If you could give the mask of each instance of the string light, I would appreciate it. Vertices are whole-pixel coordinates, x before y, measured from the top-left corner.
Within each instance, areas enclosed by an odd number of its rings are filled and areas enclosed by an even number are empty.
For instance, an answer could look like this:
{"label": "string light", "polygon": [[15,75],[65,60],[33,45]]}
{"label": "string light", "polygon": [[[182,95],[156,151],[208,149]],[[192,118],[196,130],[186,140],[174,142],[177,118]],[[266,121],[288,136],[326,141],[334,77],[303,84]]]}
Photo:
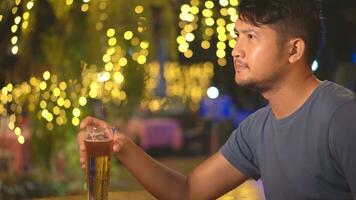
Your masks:
{"label": "string light", "polygon": [[[236,35],[234,31],[235,22],[238,17],[236,7],[239,1],[235,0],[225,0],[213,1],[209,0],[205,1],[197,0],[191,0],[190,3],[183,4],[181,7],[179,17],[181,21],[178,24],[181,29],[180,34],[177,38],[178,50],[181,53],[187,58],[193,57],[194,53],[190,48],[190,43],[197,39],[197,35],[199,36],[201,48],[206,50],[212,47],[216,47],[217,64],[222,67],[226,65],[226,47],[232,48],[236,45],[235,39]],[[216,45],[212,45],[212,38],[215,34],[218,40]],[[200,14],[199,13],[201,9],[201,17],[199,18]],[[199,22],[200,29],[197,28]],[[198,34],[197,30],[201,31]]]}

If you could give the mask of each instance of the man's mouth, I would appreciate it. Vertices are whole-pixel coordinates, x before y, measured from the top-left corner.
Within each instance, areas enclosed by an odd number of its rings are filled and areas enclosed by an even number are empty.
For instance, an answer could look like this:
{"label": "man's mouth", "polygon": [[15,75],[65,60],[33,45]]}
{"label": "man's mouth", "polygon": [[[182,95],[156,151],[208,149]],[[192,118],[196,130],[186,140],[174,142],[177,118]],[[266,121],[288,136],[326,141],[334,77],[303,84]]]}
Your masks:
{"label": "man's mouth", "polygon": [[240,71],[246,68],[248,68],[248,65],[240,60],[238,59],[234,59],[234,63],[235,71]]}

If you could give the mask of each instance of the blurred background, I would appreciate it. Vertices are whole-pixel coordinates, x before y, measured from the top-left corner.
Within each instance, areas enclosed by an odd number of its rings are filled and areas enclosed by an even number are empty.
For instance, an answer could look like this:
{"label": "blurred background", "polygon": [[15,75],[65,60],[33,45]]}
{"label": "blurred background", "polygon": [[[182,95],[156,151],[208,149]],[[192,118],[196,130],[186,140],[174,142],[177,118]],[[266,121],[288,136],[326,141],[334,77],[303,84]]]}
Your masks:
{"label": "blurred background", "polygon": [[[84,194],[85,178],[79,164],[78,151],[75,140],[80,122],[85,116],[90,115],[107,121],[129,136],[147,152],[165,164],[187,174],[200,162],[218,150],[242,120],[266,103],[257,93],[237,86],[234,82],[234,71],[230,52],[235,44],[234,23],[237,18],[237,0],[146,0],[0,0],[0,193],[0,199],[22,199],[79,194]],[[355,91],[356,69],[356,2],[352,0],[321,0],[324,29],[324,41],[318,57],[312,67],[315,74],[322,80],[332,80]],[[111,187],[113,191],[143,189],[118,161],[113,160]],[[252,192],[248,199],[263,199],[261,183],[248,183],[247,190]],[[227,199],[237,199],[241,191],[221,197]]]}

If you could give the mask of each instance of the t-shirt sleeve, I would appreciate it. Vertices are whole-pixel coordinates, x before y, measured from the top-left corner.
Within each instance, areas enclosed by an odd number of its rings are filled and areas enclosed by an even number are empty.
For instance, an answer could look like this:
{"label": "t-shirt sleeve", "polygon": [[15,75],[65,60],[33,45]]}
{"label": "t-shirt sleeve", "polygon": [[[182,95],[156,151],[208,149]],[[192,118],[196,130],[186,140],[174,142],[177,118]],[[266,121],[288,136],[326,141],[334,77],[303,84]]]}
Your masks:
{"label": "t-shirt sleeve", "polygon": [[241,172],[247,176],[255,179],[259,179],[260,177],[259,169],[254,161],[254,157],[250,142],[250,138],[246,138],[252,136],[247,133],[242,132],[243,122],[230,136],[226,143],[221,147],[220,151],[225,158],[236,168]]}
{"label": "t-shirt sleeve", "polygon": [[356,101],[352,101],[345,104],[337,110],[334,114],[330,124],[330,139],[329,143],[330,147],[330,151],[338,169],[346,179],[352,192],[353,199],[356,199],[356,143]]}

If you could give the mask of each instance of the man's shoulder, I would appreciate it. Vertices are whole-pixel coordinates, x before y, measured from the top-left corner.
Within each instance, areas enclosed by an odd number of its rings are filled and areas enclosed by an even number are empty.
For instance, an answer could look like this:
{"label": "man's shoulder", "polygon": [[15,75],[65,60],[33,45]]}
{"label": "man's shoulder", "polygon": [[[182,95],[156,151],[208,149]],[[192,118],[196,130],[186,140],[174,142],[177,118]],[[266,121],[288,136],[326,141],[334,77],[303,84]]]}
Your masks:
{"label": "man's shoulder", "polygon": [[345,103],[351,100],[354,100],[355,98],[355,93],[349,89],[336,83],[329,81],[325,81],[321,84],[320,89],[320,95],[323,97],[322,100],[329,100],[331,104],[333,102],[337,103],[339,102],[341,103]]}
{"label": "man's shoulder", "polygon": [[271,111],[271,107],[268,105],[265,106],[259,109],[250,115],[241,123],[242,125],[245,124],[253,125],[255,123],[261,123],[261,121],[264,121],[269,116]]}

